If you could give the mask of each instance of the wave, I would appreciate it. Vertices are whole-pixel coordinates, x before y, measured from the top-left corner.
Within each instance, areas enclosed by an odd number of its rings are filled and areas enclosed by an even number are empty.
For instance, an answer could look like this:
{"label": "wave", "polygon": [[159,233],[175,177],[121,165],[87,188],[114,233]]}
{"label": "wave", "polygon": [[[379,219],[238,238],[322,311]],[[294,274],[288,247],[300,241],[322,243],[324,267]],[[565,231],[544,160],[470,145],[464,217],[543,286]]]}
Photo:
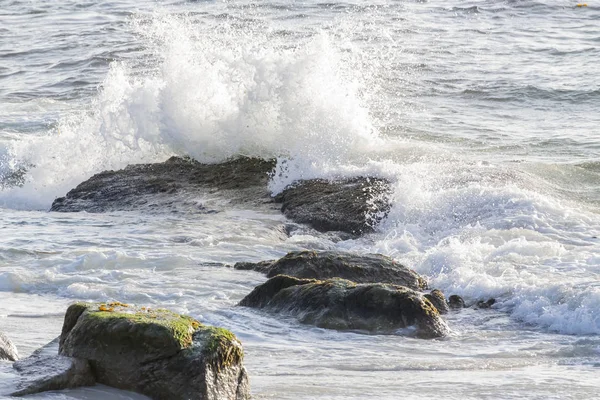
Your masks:
{"label": "wave", "polygon": [[[274,194],[296,179],[367,174],[389,179],[394,187],[391,210],[374,235],[335,244],[352,250],[380,252],[395,256],[431,278],[431,284],[474,300],[497,297],[497,307],[525,323],[565,333],[600,334],[600,290],[597,286],[600,225],[597,215],[571,199],[563,199],[553,187],[519,165],[508,166],[470,160],[469,155],[438,143],[419,143],[403,137],[392,140],[378,130],[380,124],[368,107],[374,99],[373,70],[380,59],[365,57],[337,31],[301,37],[292,45],[281,34],[260,28],[247,21],[224,18],[198,21],[192,17],[157,16],[133,21],[132,27],[148,51],[143,65],[114,61],[96,96],[85,109],[65,116],[44,135],[9,142],[0,153],[0,172],[7,188],[0,192],[0,204],[10,208],[47,209],[55,199],[95,173],[136,163],[163,161],[172,155],[191,156],[200,162],[218,162],[237,155],[279,159],[270,187]],[[557,96],[535,87],[506,89],[507,96]],[[0,280],[0,289],[16,290],[23,285],[19,276],[3,275]],[[558,95],[566,98],[587,99],[568,91]]]}
{"label": "wave", "polygon": [[[212,29],[202,28],[183,17],[168,16],[136,21],[132,25],[155,58],[148,60],[144,72],[125,62],[113,62],[98,94],[86,110],[62,118],[56,127],[43,136],[11,143],[6,151],[13,159],[0,165],[5,175],[10,174],[11,164],[24,163],[36,166],[27,172],[25,183],[18,192],[2,193],[2,202],[9,207],[13,196],[19,197],[18,203],[30,196],[38,208],[47,208],[52,200],[91,175],[102,170],[121,168],[130,163],[161,161],[172,155],[189,155],[202,162],[218,162],[236,155],[293,159],[279,176],[284,184],[301,176],[317,174],[376,145],[378,136],[368,111],[361,101],[361,75],[346,61],[347,57],[328,34],[317,35],[292,48],[283,47],[271,36],[262,32],[248,32],[245,27],[224,24],[217,35]],[[29,201],[22,205],[29,208],[33,203]]]}

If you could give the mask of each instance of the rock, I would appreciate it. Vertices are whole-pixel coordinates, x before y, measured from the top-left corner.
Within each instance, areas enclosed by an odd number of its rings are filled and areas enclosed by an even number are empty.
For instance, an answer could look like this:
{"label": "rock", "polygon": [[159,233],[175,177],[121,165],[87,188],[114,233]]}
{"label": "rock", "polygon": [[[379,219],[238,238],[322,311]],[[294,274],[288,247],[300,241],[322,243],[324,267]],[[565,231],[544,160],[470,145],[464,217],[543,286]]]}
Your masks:
{"label": "rock", "polygon": [[496,300],[493,298],[491,298],[486,301],[483,301],[481,300],[476,303],[476,307],[482,309],[486,309],[491,308],[492,305],[495,304]]}
{"label": "rock", "polygon": [[457,295],[451,295],[448,300],[448,304],[451,309],[460,309],[465,307],[465,303],[463,299],[463,298]]}
{"label": "rock", "polygon": [[357,255],[352,253],[336,251],[297,251],[290,253],[276,261],[264,261],[257,263],[236,263],[233,268],[244,270],[255,270],[266,274],[269,278],[279,275],[286,275],[298,278],[306,278],[322,280],[337,277],[349,280],[358,283],[389,283],[406,287],[416,290],[426,289],[426,281],[414,271],[393,260],[389,257],[377,254]]}
{"label": "rock", "polygon": [[423,295],[436,307],[436,308],[440,314],[445,314],[449,312],[449,307],[446,301],[444,294],[438,289],[434,289],[428,294]]}
{"label": "rock", "polygon": [[199,399],[203,400],[232,399],[250,399],[247,373],[242,364],[243,352],[241,344],[232,333],[224,329],[202,325],[192,318],[161,309],[153,310],[135,307],[116,302],[107,304],[76,303],[68,308],[66,315],[60,342],[59,354],[88,360],[95,374],[97,382],[116,388],[138,392],[154,399]]}
{"label": "rock", "polygon": [[318,179],[300,181],[286,189],[275,197],[276,202],[282,203],[281,209],[286,217],[296,222],[307,224],[319,231],[340,231],[356,235],[374,231],[374,227],[389,211],[390,205],[388,197],[390,189],[388,181],[378,178],[358,177],[337,181],[330,181]]}
{"label": "rock", "polygon": [[[53,202],[50,211],[63,212],[106,212],[138,209],[142,207],[154,210],[179,210],[210,213],[216,211],[207,209],[196,202],[200,195],[217,193],[235,204],[258,204],[273,203],[267,185],[276,164],[275,160],[264,160],[255,158],[241,157],[217,164],[203,164],[189,158],[172,157],[163,163],[130,165],[119,171],[105,171],[95,175]],[[354,236],[373,231],[373,227],[385,216],[390,206],[388,198],[390,189],[388,181],[379,178],[358,177],[336,181],[331,181],[316,179],[296,182],[274,198],[275,202],[281,203],[281,212],[295,222],[308,225],[321,232],[338,231]]]}
{"label": "rock", "polygon": [[252,270],[266,274],[268,273],[272,265],[277,260],[270,260],[268,261],[261,261],[256,263],[248,262],[239,262],[234,265],[234,269],[241,270]]}
{"label": "rock", "polygon": [[0,331],[0,360],[15,361],[19,359],[18,352],[16,347],[13,343],[4,333]]}
{"label": "rock", "polygon": [[270,196],[267,187],[269,174],[275,165],[275,160],[267,161],[259,159],[244,157],[218,164],[203,164],[188,158],[173,157],[162,163],[130,165],[120,171],[106,171],[95,175],[67,193],[66,197],[56,198],[51,207],[51,211],[70,212],[84,211],[99,212],[129,210],[141,207],[167,208],[175,203],[174,196],[197,195],[210,189],[228,192],[228,197],[231,201],[246,202],[269,201]]}
{"label": "rock", "polygon": [[58,355],[50,356],[35,354],[21,361],[15,362],[13,366],[18,372],[20,376],[20,380],[17,391],[11,394],[13,396],[22,396],[52,390],[59,390],[84,386],[90,386],[95,384],[95,379],[89,364],[86,360]]}
{"label": "rock", "polygon": [[359,284],[343,279],[317,280],[313,279],[301,279],[283,275],[279,275],[258,286],[238,304],[241,305],[295,316],[301,323],[312,324],[322,328],[342,330],[362,330],[374,333],[394,333],[403,328],[415,327],[415,336],[422,338],[434,338],[446,335],[449,329],[433,305],[420,293],[405,287],[388,284]]}

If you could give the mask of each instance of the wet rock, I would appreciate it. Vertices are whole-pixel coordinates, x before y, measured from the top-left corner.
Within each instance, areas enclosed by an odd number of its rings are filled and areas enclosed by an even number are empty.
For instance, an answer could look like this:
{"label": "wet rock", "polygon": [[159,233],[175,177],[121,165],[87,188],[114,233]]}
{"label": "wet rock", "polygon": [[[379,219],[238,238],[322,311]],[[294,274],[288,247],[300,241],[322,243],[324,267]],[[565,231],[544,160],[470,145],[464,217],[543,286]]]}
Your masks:
{"label": "wet rock", "polygon": [[167,208],[173,204],[175,195],[183,197],[207,192],[207,189],[226,191],[230,200],[236,202],[253,202],[268,201],[270,196],[266,186],[271,172],[276,162],[244,157],[218,164],[203,164],[188,158],[173,157],[162,163],[130,165],[119,171],[106,171],[95,175],[72,190],[65,197],[57,198],[52,204],[51,211],[70,212],[84,211],[93,212],[103,212],[135,209],[141,207],[156,207]]}
{"label": "wet rock", "polygon": [[241,344],[233,334],[225,329],[206,326],[190,317],[179,315],[163,309],[153,310],[135,307],[120,303],[98,304],[77,303],[68,308],[60,342],[60,354],[87,360],[91,365],[98,383],[144,394],[154,399],[211,399],[248,399],[250,395],[247,374],[242,364],[243,352]]}
{"label": "wet rock", "polygon": [[4,333],[0,331],[0,360],[15,361],[19,359],[18,352],[16,347],[13,343]]}
{"label": "wet rock", "polygon": [[489,308],[496,303],[496,300],[493,298],[491,298],[486,301],[481,300],[476,303],[476,307],[482,309],[487,309]]}
{"label": "wet rock", "polygon": [[298,223],[304,223],[321,232],[332,231],[340,231],[355,235],[372,232],[374,227],[389,211],[390,205],[388,197],[390,190],[388,181],[378,178],[358,177],[354,178],[336,181],[330,181],[318,179],[300,181],[289,187],[275,197],[275,201],[282,204],[281,210],[286,217]]}
{"label": "wet rock", "polygon": [[276,262],[276,260],[271,260],[267,261],[261,261],[256,263],[248,262],[239,262],[234,265],[234,269],[241,270],[251,270],[267,274],[271,268],[272,264]]}
{"label": "wet rock", "polygon": [[448,304],[451,309],[460,309],[465,307],[465,303],[462,297],[461,297],[457,295],[450,295],[448,299]]}
{"label": "wet rock", "polygon": [[444,336],[448,332],[448,328],[433,305],[420,293],[405,287],[388,284],[359,284],[343,279],[317,280],[313,279],[301,279],[283,275],[278,275],[257,287],[239,303],[239,305],[292,315],[298,318],[300,322],[324,328],[342,330],[358,330],[376,333],[394,333],[403,328],[413,328],[415,336],[422,338],[432,338]]}
{"label": "wet rock", "polygon": [[[48,355],[38,352],[23,360],[13,363],[14,368],[19,374],[20,379],[17,391],[11,394],[13,396],[22,396],[52,390],[59,390],[84,386],[90,386],[95,384],[95,379],[89,364],[86,360],[58,355]],[[54,349],[57,350],[57,343]]]}
{"label": "wet rock", "polygon": [[336,251],[297,251],[290,253],[276,261],[264,261],[257,263],[236,263],[233,268],[244,270],[253,270],[264,273],[270,278],[279,275],[286,275],[298,278],[307,278],[320,280],[338,277],[358,283],[389,283],[406,287],[416,290],[426,289],[426,281],[414,271],[406,267],[389,257],[377,254],[358,255],[352,253]]}
{"label": "wet rock", "polygon": [[436,308],[440,314],[445,314],[449,312],[449,307],[446,301],[444,294],[438,289],[434,289],[428,294],[423,295],[436,307]]}
{"label": "wet rock", "polygon": [[253,204],[258,205],[275,202],[281,203],[281,210],[289,219],[300,224],[306,224],[320,232],[337,231],[354,236],[373,231],[374,227],[389,210],[389,183],[383,179],[363,177],[334,181],[316,179],[297,182],[272,199],[267,186],[269,178],[275,168],[276,161],[242,157],[217,164],[203,164],[188,158],[173,157],[162,163],[130,165],[119,171],[105,171],[95,175],[53,202],[50,211],[65,212],[106,212],[138,209],[188,211],[204,213],[216,212],[197,203],[198,196],[217,193],[222,197],[235,204]]}

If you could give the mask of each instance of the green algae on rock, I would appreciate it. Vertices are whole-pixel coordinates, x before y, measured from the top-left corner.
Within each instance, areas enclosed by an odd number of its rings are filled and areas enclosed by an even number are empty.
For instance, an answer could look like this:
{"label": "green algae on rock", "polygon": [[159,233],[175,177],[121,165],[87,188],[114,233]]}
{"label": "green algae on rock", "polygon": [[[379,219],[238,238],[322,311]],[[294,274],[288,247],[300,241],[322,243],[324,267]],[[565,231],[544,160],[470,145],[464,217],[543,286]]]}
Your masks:
{"label": "green algae on rock", "polygon": [[243,352],[241,344],[234,334],[222,328],[206,326],[192,318],[163,309],[152,309],[114,302],[101,304],[75,303],[67,311],[60,342],[59,354],[88,360],[96,376],[97,382],[122,389],[135,391],[156,399],[249,399],[249,386],[246,372],[242,364]]}
{"label": "green algae on rock", "polygon": [[359,284],[343,279],[316,280],[312,279],[300,279],[283,275],[279,275],[258,286],[238,304],[239,305],[279,312],[297,317],[301,322],[329,329],[366,331],[372,333],[396,333],[399,329],[415,327],[415,336],[422,338],[433,338],[447,335],[449,329],[431,302],[420,293],[409,288],[396,285],[379,283]]}

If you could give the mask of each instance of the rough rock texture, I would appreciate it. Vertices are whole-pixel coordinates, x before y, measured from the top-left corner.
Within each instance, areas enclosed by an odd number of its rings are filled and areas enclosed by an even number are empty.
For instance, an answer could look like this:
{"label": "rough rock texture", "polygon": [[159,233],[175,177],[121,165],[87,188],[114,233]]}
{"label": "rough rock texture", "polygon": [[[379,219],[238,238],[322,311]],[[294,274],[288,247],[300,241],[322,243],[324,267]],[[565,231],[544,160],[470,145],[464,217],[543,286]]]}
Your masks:
{"label": "rough rock texture", "polygon": [[106,171],[95,175],[67,193],[66,197],[56,198],[51,207],[51,211],[72,212],[81,211],[100,212],[135,209],[144,206],[164,208],[174,201],[174,196],[206,192],[207,188],[222,191],[232,191],[228,197],[233,201],[266,201],[269,197],[267,186],[270,171],[274,168],[274,162],[244,157],[218,164],[202,164],[194,160],[177,157],[173,157],[162,163],[130,165],[120,171]]}
{"label": "rough rock texture", "polygon": [[296,222],[307,224],[319,231],[341,231],[356,235],[373,231],[374,226],[386,215],[390,207],[388,197],[390,189],[388,181],[378,178],[358,177],[337,181],[330,181],[317,179],[301,181],[287,188],[275,197],[276,201],[282,203],[281,209],[285,216]]}
{"label": "rough rock texture", "polygon": [[276,261],[265,261],[257,263],[236,263],[234,268],[244,270],[255,270],[266,274],[269,278],[279,275],[286,275],[298,278],[307,278],[323,280],[336,277],[346,279],[358,283],[389,283],[406,287],[416,290],[426,289],[426,281],[415,272],[389,257],[377,254],[358,255],[351,253],[335,251],[298,251],[290,253]]}
{"label": "rough rock texture", "polygon": [[12,342],[4,333],[0,331],[0,360],[15,361],[19,359],[18,352],[16,346]]}
{"label": "rough rock texture", "polygon": [[423,295],[436,307],[436,308],[440,314],[445,314],[449,312],[449,307],[446,301],[444,294],[438,289],[434,289],[428,294]]}
{"label": "rough rock texture", "polygon": [[180,399],[240,400],[250,398],[247,374],[242,364],[243,354],[241,344],[232,333],[224,329],[206,326],[191,318],[160,309],[156,310],[137,308],[121,303],[95,305],[80,303],[68,307],[60,343],[60,354],[88,360],[98,382],[109,386],[141,393],[155,399],[175,400]]}
{"label": "rough rock texture", "polygon": [[[203,164],[188,158],[173,157],[162,163],[130,165],[119,171],[105,171],[95,175],[53,202],[50,211],[67,212],[85,211],[90,212],[107,212],[144,208],[163,211],[172,209],[176,211],[215,212],[197,203],[198,197],[216,193],[235,204],[256,204],[273,203],[267,185],[276,161],[242,157],[217,164]],[[289,218],[298,223],[306,224],[319,231],[337,231],[356,236],[363,233],[372,231],[374,226],[389,210],[389,182],[378,178],[358,177],[337,181],[329,181],[316,179],[296,182],[274,198],[275,202],[281,203],[281,211]]]}
{"label": "rough rock texture", "polygon": [[415,336],[422,338],[432,338],[444,336],[448,332],[448,328],[433,305],[420,293],[405,287],[388,284],[359,284],[343,279],[320,280],[308,279],[301,279],[283,275],[278,275],[257,287],[238,304],[240,305],[284,313],[295,316],[302,322],[324,328],[343,330],[363,330],[376,333],[393,333],[402,328],[416,327]]}

